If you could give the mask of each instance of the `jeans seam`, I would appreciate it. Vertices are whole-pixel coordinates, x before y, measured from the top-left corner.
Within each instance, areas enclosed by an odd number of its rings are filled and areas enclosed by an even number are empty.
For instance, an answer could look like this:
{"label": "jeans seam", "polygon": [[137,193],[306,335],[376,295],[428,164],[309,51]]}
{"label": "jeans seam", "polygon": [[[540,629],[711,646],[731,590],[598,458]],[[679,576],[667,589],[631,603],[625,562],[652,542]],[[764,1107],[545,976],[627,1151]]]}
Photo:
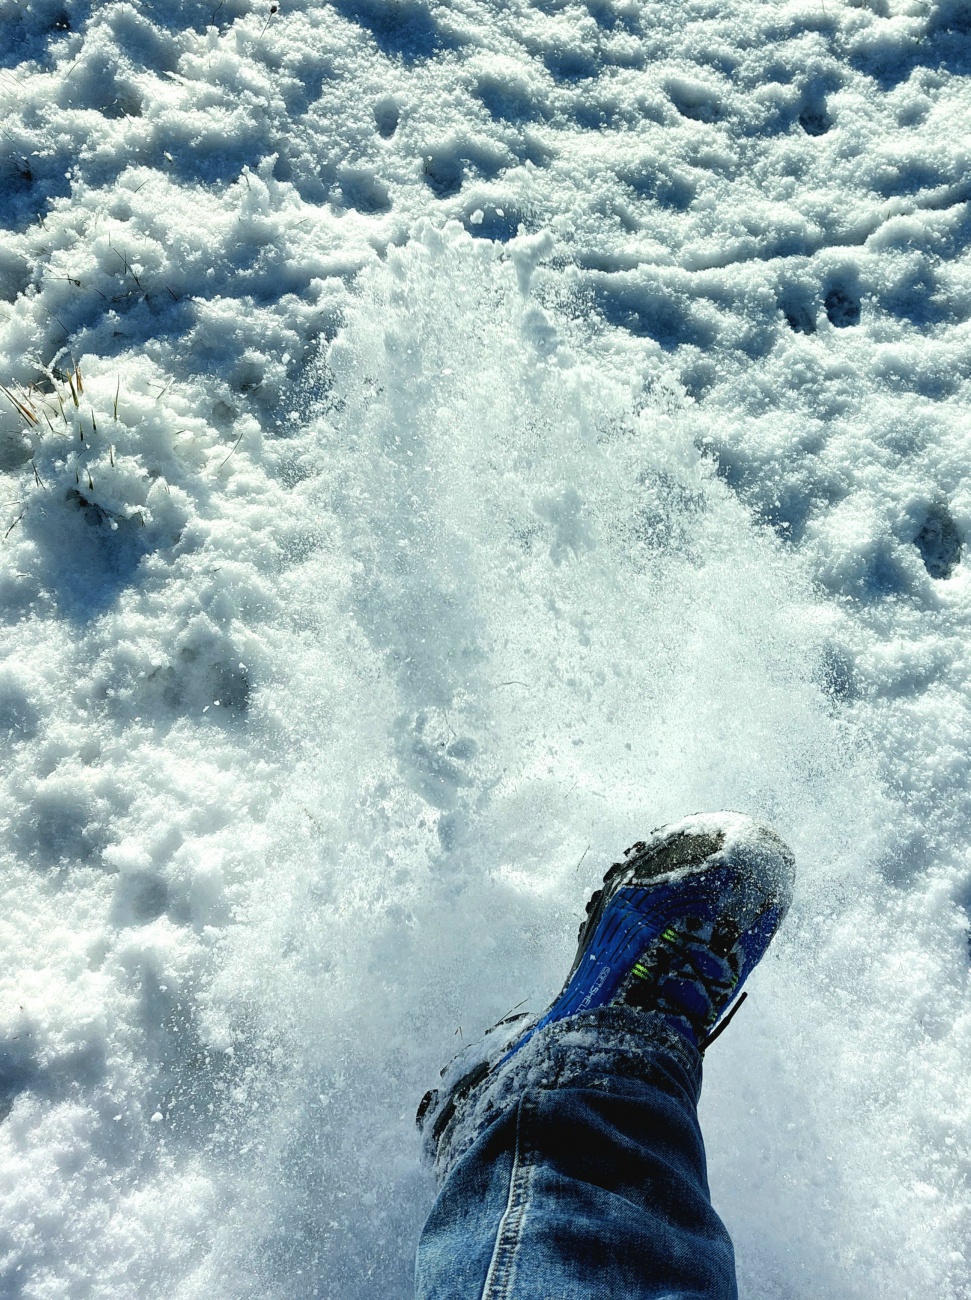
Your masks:
{"label": "jeans seam", "polygon": [[495,1245],[480,1300],[508,1300],[514,1280],[517,1255],[522,1239],[522,1231],[528,1204],[528,1191],[534,1167],[531,1153],[526,1142],[525,1115],[529,1102],[528,1094],[523,1094],[517,1108],[515,1147],[507,1203],[498,1226]]}

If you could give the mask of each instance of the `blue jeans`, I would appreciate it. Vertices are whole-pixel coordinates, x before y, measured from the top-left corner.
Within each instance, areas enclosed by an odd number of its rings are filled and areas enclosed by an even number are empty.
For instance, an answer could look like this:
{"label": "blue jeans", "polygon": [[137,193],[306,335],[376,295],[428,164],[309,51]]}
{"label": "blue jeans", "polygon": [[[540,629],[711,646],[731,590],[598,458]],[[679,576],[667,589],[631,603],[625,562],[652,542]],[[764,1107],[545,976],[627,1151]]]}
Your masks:
{"label": "blue jeans", "polygon": [[736,1300],[734,1251],[728,1233],[711,1206],[697,1105],[701,1084],[701,1057],[695,1048],[660,1016],[625,1007],[608,1007],[549,1025],[470,1093],[440,1142],[437,1167],[445,1180],[418,1243],[416,1300]]}

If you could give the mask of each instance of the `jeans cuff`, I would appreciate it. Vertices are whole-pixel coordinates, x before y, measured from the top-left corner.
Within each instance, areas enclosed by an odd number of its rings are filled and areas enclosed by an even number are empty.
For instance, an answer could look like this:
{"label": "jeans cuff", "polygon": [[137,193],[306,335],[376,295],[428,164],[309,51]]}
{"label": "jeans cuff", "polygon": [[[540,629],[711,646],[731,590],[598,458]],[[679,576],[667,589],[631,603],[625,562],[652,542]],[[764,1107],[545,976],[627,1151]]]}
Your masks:
{"label": "jeans cuff", "polygon": [[681,1068],[696,1098],[701,1087],[701,1056],[697,1049],[660,1014],[622,1006],[611,1006],[561,1019],[534,1034],[504,1065],[494,1066],[458,1105],[437,1146],[436,1171],[441,1181],[483,1132],[514,1110],[525,1090],[571,1088],[606,1090],[617,1080],[649,1081],[661,1056]]}

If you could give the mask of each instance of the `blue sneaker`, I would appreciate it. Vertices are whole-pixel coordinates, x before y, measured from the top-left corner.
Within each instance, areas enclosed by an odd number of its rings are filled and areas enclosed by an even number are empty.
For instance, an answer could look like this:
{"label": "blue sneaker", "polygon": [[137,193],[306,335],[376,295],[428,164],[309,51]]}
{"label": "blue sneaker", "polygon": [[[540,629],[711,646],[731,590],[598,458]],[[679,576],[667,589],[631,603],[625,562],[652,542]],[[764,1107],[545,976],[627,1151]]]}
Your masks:
{"label": "blue sneaker", "polygon": [[557,1020],[619,1004],[660,1015],[702,1053],[727,1024],[745,995],[739,993],[746,979],[762,957],[788,909],[794,880],[794,855],[773,831],[738,813],[724,812],[692,816],[661,828],[625,852],[625,860],[610,866],[601,889],[590,898],[573,965],[560,994],[539,1018],[524,1026],[525,1016],[504,1020],[488,1034],[484,1048],[471,1049],[443,1073],[446,1089],[425,1095],[417,1120],[434,1144],[462,1100],[489,1072],[511,1059],[536,1033]]}

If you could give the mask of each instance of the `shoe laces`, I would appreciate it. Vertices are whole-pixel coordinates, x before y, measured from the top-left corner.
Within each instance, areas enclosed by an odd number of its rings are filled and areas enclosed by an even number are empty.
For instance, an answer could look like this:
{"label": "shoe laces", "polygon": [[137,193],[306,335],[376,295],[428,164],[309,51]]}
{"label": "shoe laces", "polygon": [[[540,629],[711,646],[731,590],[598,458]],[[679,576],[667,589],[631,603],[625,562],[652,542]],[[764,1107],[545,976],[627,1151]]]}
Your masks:
{"label": "shoe laces", "polygon": [[737,935],[726,925],[718,926],[695,917],[688,917],[672,923],[648,946],[635,963],[621,993],[620,1001],[636,1008],[659,1012],[687,1024],[695,1041],[701,1039],[730,1000],[738,983],[740,962],[736,946]]}

